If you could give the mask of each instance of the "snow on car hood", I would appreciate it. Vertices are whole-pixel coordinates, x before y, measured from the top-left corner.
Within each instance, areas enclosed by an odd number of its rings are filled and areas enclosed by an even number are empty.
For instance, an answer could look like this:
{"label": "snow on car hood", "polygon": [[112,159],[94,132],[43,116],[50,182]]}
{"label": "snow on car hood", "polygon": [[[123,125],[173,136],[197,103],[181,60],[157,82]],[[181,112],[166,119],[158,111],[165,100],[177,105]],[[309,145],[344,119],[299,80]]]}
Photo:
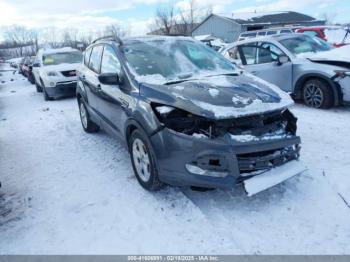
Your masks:
{"label": "snow on car hood", "polygon": [[297,56],[300,58],[307,58],[313,61],[334,61],[349,62],[350,64],[350,44],[339,48],[335,48],[331,50],[322,52],[312,53],[313,52],[300,54]]}
{"label": "snow on car hood", "polygon": [[55,71],[55,72],[68,71],[75,70],[79,70],[81,66],[81,63],[61,63],[63,64],[53,65],[49,65],[43,66],[43,70],[46,72]]}
{"label": "snow on car hood", "polygon": [[153,102],[176,107],[184,110],[196,115],[205,117],[211,119],[222,119],[246,116],[273,111],[285,108],[293,104],[293,102],[289,95],[281,90],[277,87],[249,74],[245,73],[237,76],[220,76],[206,77],[199,80],[191,80],[177,84],[163,85],[145,84],[141,84],[141,94],[147,97]]}

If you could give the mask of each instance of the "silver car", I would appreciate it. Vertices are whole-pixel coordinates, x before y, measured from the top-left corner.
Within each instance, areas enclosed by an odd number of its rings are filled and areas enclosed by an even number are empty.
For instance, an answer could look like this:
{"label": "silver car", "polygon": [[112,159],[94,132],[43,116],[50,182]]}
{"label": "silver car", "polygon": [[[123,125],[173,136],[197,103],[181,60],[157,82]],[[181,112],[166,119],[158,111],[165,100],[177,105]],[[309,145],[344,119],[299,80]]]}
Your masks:
{"label": "silver car", "polygon": [[350,104],[350,59],[341,54],[350,53],[350,47],[334,48],[324,41],[319,39],[300,34],[290,34],[288,35],[279,35],[267,37],[251,39],[234,43],[228,46],[221,52],[224,56],[237,64],[241,65],[247,71],[263,79],[276,85],[285,91],[289,93],[296,99],[303,100],[306,105],[317,108],[329,108],[333,106],[345,104]]}

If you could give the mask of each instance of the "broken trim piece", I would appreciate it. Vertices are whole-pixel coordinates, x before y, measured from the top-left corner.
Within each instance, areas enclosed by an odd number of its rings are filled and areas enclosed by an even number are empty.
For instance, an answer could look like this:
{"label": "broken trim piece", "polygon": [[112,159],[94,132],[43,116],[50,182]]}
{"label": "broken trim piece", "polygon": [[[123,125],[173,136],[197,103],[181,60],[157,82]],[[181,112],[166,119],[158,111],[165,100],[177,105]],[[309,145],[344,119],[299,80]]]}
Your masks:
{"label": "broken trim piece", "polygon": [[307,167],[303,163],[303,161],[295,160],[280,166],[272,169],[260,175],[258,175],[246,180],[243,182],[244,186],[246,192],[249,197],[283,182],[284,181],[302,173],[307,171]]}

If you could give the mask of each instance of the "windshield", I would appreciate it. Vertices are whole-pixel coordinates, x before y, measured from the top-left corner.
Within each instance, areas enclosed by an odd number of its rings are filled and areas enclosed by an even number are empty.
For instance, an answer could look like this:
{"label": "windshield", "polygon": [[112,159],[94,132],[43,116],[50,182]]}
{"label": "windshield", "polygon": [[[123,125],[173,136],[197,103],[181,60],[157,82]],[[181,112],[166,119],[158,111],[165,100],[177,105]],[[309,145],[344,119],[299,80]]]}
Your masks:
{"label": "windshield", "polygon": [[64,63],[68,63],[69,64],[74,63],[78,63],[82,61],[82,56],[81,52],[77,51],[75,52],[70,52],[56,53],[43,55],[43,65],[56,65]]}
{"label": "windshield", "polygon": [[310,37],[306,35],[299,35],[301,36],[286,39],[282,40],[280,40],[280,43],[285,47],[292,53],[296,55],[304,53],[315,52],[313,53],[319,52],[328,51],[332,49],[332,46],[330,45],[326,42],[318,38],[314,37]]}
{"label": "windshield", "polygon": [[123,52],[130,68],[138,81],[158,84],[162,84],[173,81],[180,81],[186,79],[192,79],[212,75],[233,73],[235,69],[234,65],[227,60],[221,55],[205,45],[188,39],[169,38],[167,39],[151,39],[131,40],[123,45]]}

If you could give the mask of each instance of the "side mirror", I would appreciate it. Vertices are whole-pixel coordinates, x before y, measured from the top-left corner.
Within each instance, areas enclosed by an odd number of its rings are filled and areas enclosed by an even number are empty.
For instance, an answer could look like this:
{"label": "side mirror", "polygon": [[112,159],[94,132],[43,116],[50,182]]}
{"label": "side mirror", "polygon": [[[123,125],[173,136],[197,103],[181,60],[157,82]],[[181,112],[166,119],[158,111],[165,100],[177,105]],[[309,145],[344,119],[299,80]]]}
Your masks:
{"label": "side mirror", "polygon": [[284,64],[285,63],[289,62],[289,57],[285,55],[282,55],[278,57],[277,60],[277,64],[280,65]]}
{"label": "side mirror", "polygon": [[118,74],[116,73],[106,73],[99,75],[98,78],[101,84],[108,85],[119,85],[120,83],[120,79]]}
{"label": "side mirror", "polygon": [[40,64],[38,63],[34,63],[33,62],[32,67],[40,67]]}

